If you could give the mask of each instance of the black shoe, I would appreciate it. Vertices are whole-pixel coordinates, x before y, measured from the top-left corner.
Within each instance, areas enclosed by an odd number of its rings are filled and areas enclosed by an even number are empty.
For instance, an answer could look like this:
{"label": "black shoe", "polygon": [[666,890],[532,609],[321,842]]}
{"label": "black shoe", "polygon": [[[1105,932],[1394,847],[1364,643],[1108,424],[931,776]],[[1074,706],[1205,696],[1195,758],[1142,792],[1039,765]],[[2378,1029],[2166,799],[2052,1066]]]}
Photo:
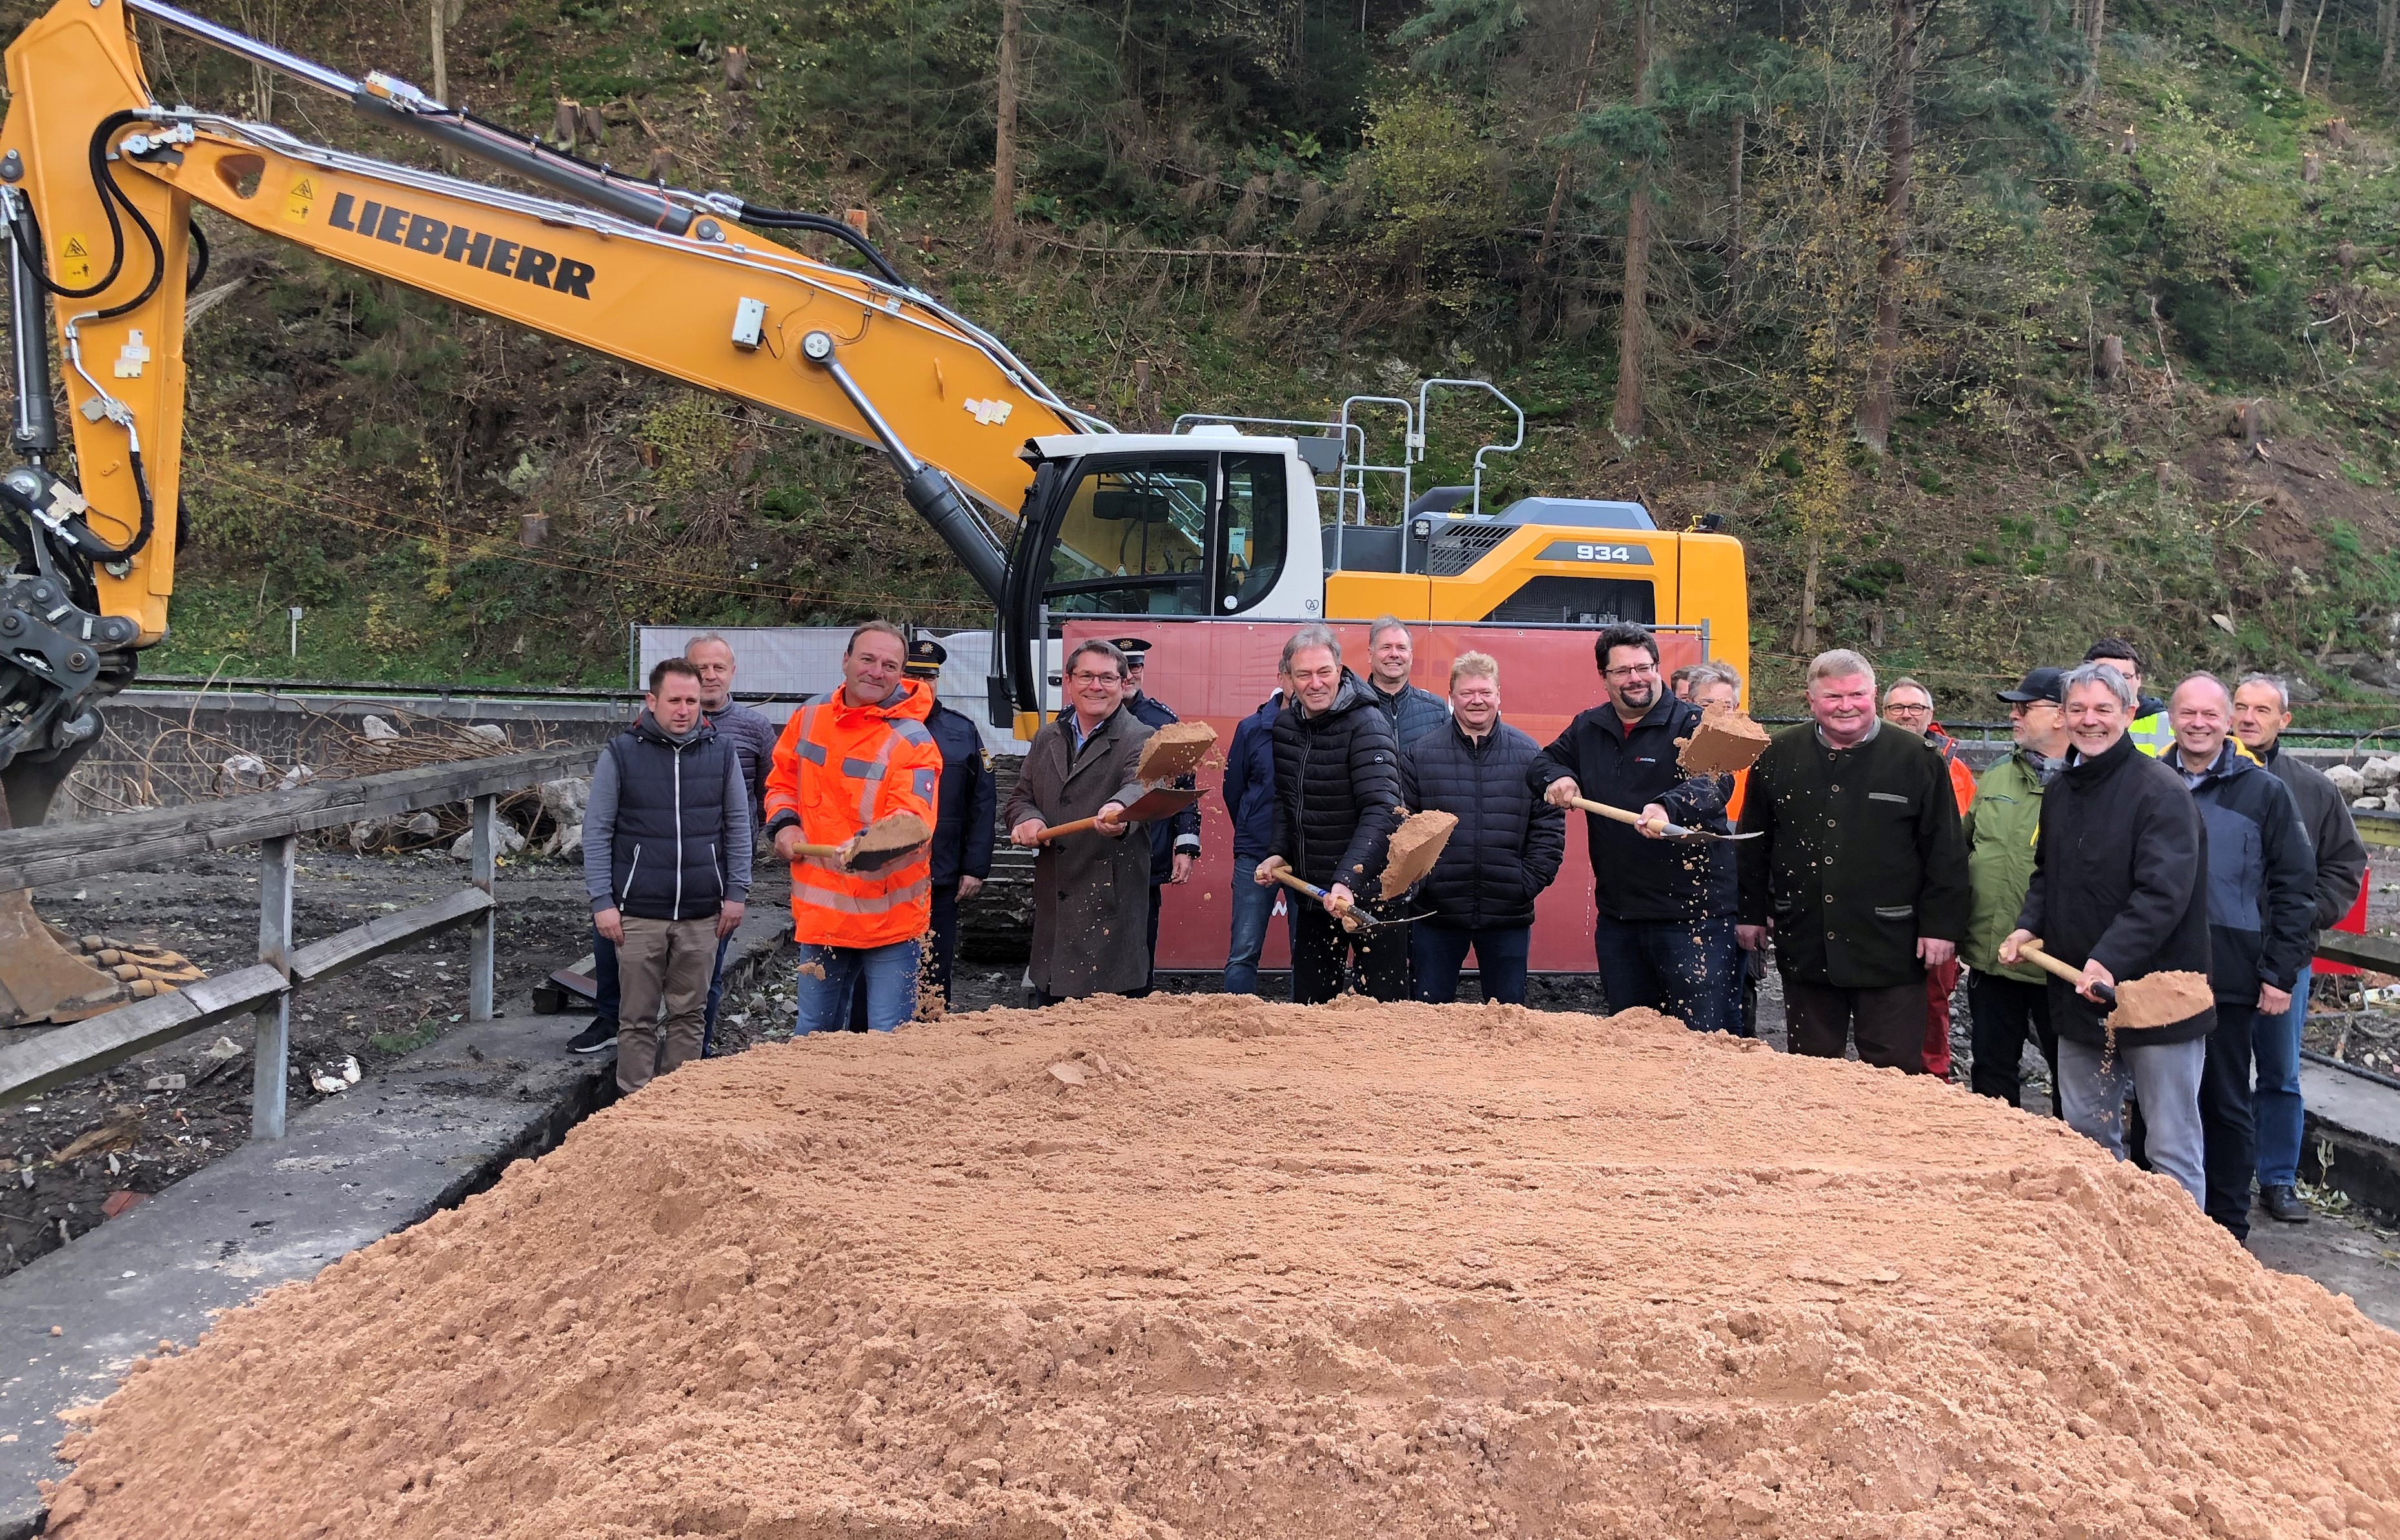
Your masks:
{"label": "black shoe", "polygon": [[2278,1185],[2265,1187],[2260,1192],[2260,1205],[2272,1219],[2287,1223],[2307,1223],[2311,1218],[2310,1206],[2298,1197],[2293,1185]]}
{"label": "black shoe", "polygon": [[567,1047],[569,1052],[578,1055],[593,1055],[610,1050],[617,1044],[619,1034],[619,1023],[615,1017],[599,1016],[570,1039]]}

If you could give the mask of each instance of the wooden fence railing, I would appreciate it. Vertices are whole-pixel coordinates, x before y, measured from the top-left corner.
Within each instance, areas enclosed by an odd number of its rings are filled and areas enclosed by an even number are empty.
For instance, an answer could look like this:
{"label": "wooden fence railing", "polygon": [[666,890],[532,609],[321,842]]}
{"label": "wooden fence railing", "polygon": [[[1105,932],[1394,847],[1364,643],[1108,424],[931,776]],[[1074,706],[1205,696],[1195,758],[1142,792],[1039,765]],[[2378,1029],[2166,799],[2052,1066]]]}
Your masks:
{"label": "wooden fence railing", "polygon": [[[239,1015],[256,1016],[252,1137],[280,1139],[285,1131],[291,1000],[295,992],[387,953],[461,926],[471,927],[468,1018],[491,1019],[494,986],[493,918],[498,796],[550,779],[587,771],[595,755],[591,748],[566,748],[463,760],[72,824],[0,832],[0,891],[67,880],[254,845],[261,848],[259,961],[61,1028],[0,1051],[0,1105],[29,1097]],[[304,946],[293,945],[293,909],[297,839],[303,834],[458,802],[471,803],[470,887]]]}

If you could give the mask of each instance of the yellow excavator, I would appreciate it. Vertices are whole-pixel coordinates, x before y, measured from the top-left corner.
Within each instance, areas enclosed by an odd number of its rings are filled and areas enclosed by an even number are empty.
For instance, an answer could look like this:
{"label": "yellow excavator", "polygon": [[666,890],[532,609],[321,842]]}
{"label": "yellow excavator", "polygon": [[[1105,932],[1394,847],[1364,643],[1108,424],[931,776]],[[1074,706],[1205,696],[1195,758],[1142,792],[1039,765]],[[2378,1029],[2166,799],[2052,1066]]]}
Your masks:
{"label": "yellow excavator", "polygon": [[[1414,489],[1437,390],[1498,391],[1483,381],[1427,381],[1412,398],[1355,397],[1323,422],[1193,416],[1166,434],[1125,434],[1066,402],[999,339],[920,288],[843,220],[634,179],[455,107],[379,72],[359,81],[157,0],[60,0],[7,48],[9,104],[0,134],[0,221],[10,309],[13,466],[1,475],[0,826],[41,823],[59,786],[101,734],[101,703],[133,679],[138,651],[164,638],[172,588],[184,390],[184,305],[208,259],[194,204],[359,269],[881,449],[912,504],[995,604],[991,717],[1028,735],[1049,700],[1049,644],[1065,619],[1099,615],[1280,621],[1376,617],[1575,628],[1622,619],[1699,632],[1703,652],[1747,667],[1746,588],[1739,543],[1719,532],[1661,532],[1639,503],[1540,497],[1485,511],[1484,469],[1524,439],[1479,450],[1472,486]],[[492,185],[310,143],[274,125],[154,100],[131,27],[142,17],[342,100],[365,119],[504,172],[537,192]],[[0,1025],[104,1009],[120,987],[55,943],[20,893],[0,899]],[[763,232],[840,242],[855,267],[805,255]],[[1401,453],[1370,456],[1397,422]]]}

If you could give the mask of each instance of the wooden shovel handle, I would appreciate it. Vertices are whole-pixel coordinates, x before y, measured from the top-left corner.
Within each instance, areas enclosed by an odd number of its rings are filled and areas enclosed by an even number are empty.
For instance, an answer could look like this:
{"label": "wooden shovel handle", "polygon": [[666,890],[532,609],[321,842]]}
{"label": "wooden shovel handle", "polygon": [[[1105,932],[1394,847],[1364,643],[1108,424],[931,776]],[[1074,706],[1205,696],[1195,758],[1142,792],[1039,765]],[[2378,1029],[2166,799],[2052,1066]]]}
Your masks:
{"label": "wooden shovel handle", "polygon": [[[2079,987],[2082,979],[2082,971],[2047,953],[2038,942],[2028,941],[2019,946],[2019,956],[2055,976]],[[2107,985],[2095,986],[2095,993],[2100,996],[2102,1003],[2114,1007],[2117,992]]]}
{"label": "wooden shovel handle", "polygon": [[[1287,869],[1275,874],[1278,881],[1322,903],[1330,896],[1328,891],[1317,887]],[[1348,912],[1350,906],[1345,905],[1338,917],[1346,929],[1355,931],[1360,928],[1360,922]]]}
{"label": "wooden shovel handle", "polygon": [[1037,842],[1045,843],[1064,836],[1096,830],[1098,826],[1098,817],[1094,816],[1046,827],[1036,837]]}
{"label": "wooden shovel handle", "polygon": [[790,847],[794,855],[806,857],[835,858],[842,854],[844,846],[801,842]]}
{"label": "wooden shovel handle", "polygon": [[1576,808],[1631,826],[1640,826],[1643,822],[1643,816],[1639,813],[1595,801],[1578,796],[1571,799]]}

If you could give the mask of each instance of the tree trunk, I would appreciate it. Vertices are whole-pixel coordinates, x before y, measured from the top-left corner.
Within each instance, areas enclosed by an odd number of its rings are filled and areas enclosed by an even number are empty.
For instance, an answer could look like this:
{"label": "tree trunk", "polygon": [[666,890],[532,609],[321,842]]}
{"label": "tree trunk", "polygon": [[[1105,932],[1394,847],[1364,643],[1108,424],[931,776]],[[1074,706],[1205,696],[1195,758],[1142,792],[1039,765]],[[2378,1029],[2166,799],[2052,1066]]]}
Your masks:
{"label": "tree trunk", "polygon": [[2087,53],[2086,76],[2074,104],[2088,107],[2095,101],[2099,86],[2100,52],[2105,27],[2106,12],[2106,0],[2089,0],[2089,7],[2085,17]]}
{"label": "tree trunk", "polygon": [[2382,52],[2377,83],[2380,89],[2389,89],[2393,83],[2395,41],[2400,41],[2400,0],[2382,0],[2380,9],[2380,26]]}
{"label": "tree trunk", "polygon": [[1019,75],[1019,37],[1023,0],[1003,0],[997,64],[995,163],[991,210],[992,241],[1003,255],[1013,250]]}
{"label": "tree trunk", "polygon": [[1739,319],[1740,284],[1744,238],[1744,158],[1747,120],[1747,114],[1736,114],[1732,129],[1732,152],[1730,170],[1730,222],[1727,275],[1728,319],[1738,327]]}
{"label": "tree trunk", "polygon": [[433,94],[434,100],[445,103],[449,102],[444,31],[444,15],[447,0],[432,0],[429,7],[430,18],[430,43]]}
{"label": "tree trunk", "polygon": [[2307,92],[2319,30],[2321,26],[2325,8],[2325,0],[2318,0],[2318,4],[2304,50],[2303,65],[2298,89],[2299,95],[2304,98]]}
{"label": "tree trunk", "polygon": [[1891,0],[1890,20],[1894,50],[1890,91],[1886,109],[1887,132],[1882,247],[1877,259],[1877,301],[1866,395],[1857,417],[1857,437],[1870,451],[1879,456],[1887,454],[1894,412],[1894,383],[1901,343],[1901,289],[1911,229],[1914,144],[1914,73],[1916,41],[1916,0]]}
{"label": "tree trunk", "polygon": [[2279,41],[2283,41],[2287,37],[2293,16],[2294,0],[2282,0],[2277,19],[2276,33]]}
{"label": "tree trunk", "polygon": [[[1545,269],[1569,191],[1573,160],[1573,150],[1561,150],[1552,194],[1534,263],[1537,271]],[[1578,120],[1585,105],[1607,13],[1605,5],[1596,0],[1592,28],[1583,63],[1576,81],[1572,117]]]}
{"label": "tree trunk", "polygon": [[1798,627],[1795,634],[1794,652],[1803,657],[1811,657],[1817,652],[1819,640],[1816,622],[1818,588],[1821,563],[1822,539],[1820,534],[1812,532],[1807,536],[1805,543],[1805,560]]}
{"label": "tree trunk", "polygon": [[[1638,170],[1629,204],[1621,309],[1619,369],[1613,416],[1614,431],[1624,441],[1639,440],[1643,430],[1644,358],[1647,327],[1646,289],[1653,200],[1647,167]],[[1648,75],[1651,52],[1654,0],[1634,0],[1634,31],[1632,55],[1635,105],[1648,108],[1653,101]]]}

